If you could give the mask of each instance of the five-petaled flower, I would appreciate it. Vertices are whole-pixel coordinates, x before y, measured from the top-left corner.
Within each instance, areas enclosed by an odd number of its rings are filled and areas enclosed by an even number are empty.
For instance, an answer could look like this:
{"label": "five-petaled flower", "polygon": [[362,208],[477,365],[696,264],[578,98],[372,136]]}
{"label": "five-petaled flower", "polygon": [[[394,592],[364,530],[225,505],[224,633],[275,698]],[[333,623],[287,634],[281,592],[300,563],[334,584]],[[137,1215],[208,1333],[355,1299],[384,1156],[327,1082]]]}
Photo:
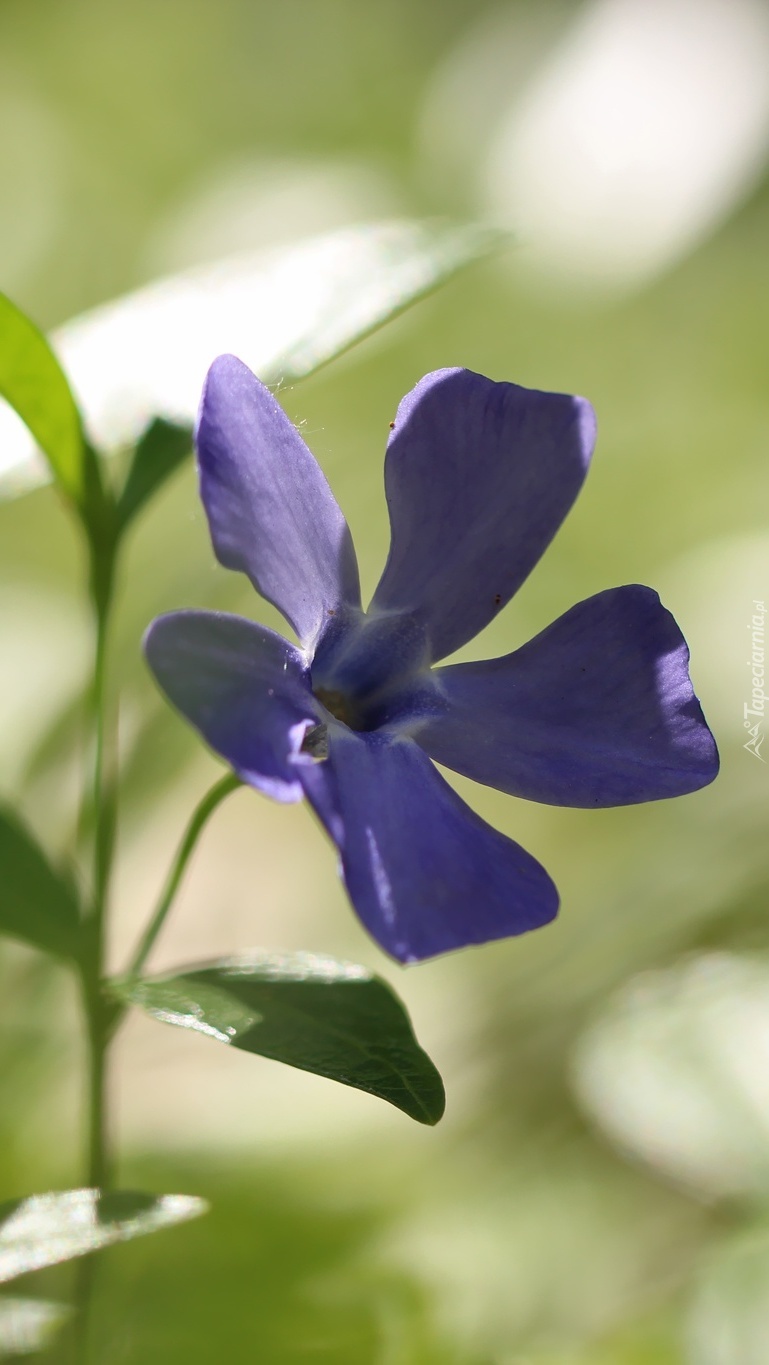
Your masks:
{"label": "five-petaled flower", "polygon": [[315,459],[268,389],[236,358],[223,355],[209,370],[197,428],[200,487],[216,555],[224,566],[245,572],[258,591],[284,614],[299,637],[300,648],[244,617],[201,611],[176,611],[153,622],[145,642],[149,663],[169,699],[246,783],[282,802],[307,798],[339,851],[343,880],[359,918],[382,947],[401,962],[536,929],[555,917],[559,898],[550,877],[530,854],[479,818],[440,775],[431,760],[503,792],[545,803],[578,807],[614,806],[681,795],[711,782],[718,769],[717,751],[688,678],[688,649],[675,621],[650,588],[634,585],[610,589],[579,603],[522,648],[490,661],[432,667],[482,630],[519,588],[554,535],[582,486],[595,440],[594,412],[585,400],[498,383],[460,368],[430,373],[403,399],[390,433],[384,472],[392,535],[389,556],[369,609],[362,609],[356,556],[347,524]]}

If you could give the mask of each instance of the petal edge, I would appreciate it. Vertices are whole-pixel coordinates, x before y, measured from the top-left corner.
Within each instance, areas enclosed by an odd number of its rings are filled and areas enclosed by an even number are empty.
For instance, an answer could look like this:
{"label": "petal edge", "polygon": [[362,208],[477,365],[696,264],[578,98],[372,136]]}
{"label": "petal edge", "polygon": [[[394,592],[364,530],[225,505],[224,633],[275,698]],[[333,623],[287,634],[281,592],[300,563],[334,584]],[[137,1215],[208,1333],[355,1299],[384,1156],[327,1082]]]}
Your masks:
{"label": "petal edge", "polygon": [[378,608],[416,614],[427,627],[432,643],[432,660],[441,659],[475,636],[512,597],[542,555],[575,500],[586,475],[595,440],[595,414],[586,399],[526,389],[510,383],[498,383],[465,369],[445,369],[426,375],[400,403],[387,448],[385,480],[391,527],[391,549],[372,604]]}
{"label": "petal edge", "polygon": [[281,803],[301,801],[303,792],[298,773],[303,756],[300,752],[306,730],[318,721],[318,706],[310,692],[305,665],[299,650],[278,635],[242,617],[205,611],[180,611],[156,618],[145,635],[145,654],[154,676],[173,705],[221,758],[230,764],[242,780]]}
{"label": "petal edge", "polygon": [[434,760],[479,782],[526,799],[573,807],[601,807],[637,803],[687,794],[709,784],[718,772],[718,752],[688,676],[689,652],[678,625],[651,588],[629,585],[600,593],[576,605],[520,649],[499,659],[440,668],[432,675],[445,703],[444,714],[428,719],[414,738]]}
{"label": "petal edge", "polygon": [[217,558],[225,567],[245,572],[261,595],[282,611],[304,645],[312,645],[323,633],[327,623],[346,607],[360,608],[360,592],[357,562],[349,528],[318,463],[270,391],[234,356],[223,355],[213,362],[206,380],[195,434],[201,493]]}
{"label": "petal edge", "polygon": [[354,733],[335,723],[332,728],[329,761],[301,771],[300,777],[310,803],[339,849],[343,879],[357,915],[382,948],[397,960],[408,964],[440,954],[526,932],[548,923],[557,914],[558,894],[552,881],[540,864],[513,840],[493,829],[465,804],[413,742]]}

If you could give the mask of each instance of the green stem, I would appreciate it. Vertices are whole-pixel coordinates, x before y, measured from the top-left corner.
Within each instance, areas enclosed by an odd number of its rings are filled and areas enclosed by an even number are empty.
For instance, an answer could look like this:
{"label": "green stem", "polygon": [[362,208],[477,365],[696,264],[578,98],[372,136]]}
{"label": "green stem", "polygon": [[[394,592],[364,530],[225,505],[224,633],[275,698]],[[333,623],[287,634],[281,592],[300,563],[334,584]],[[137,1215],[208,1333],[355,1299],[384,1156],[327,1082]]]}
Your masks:
{"label": "green stem", "polygon": [[185,870],[202,830],[210,817],[221,802],[243,783],[235,774],[228,774],[211,788],[194,811],[180,845],[153,915],[133,958],[128,971],[128,977],[136,977],[141,972],[161,930],[172,905]]}
{"label": "green stem", "polygon": [[[107,1061],[110,1042],[125,1011],[105,991],[105,933],[115,838],[117,781],[107,695],[107,650],[118,536],[107,527],[106,535],[91,535],[90,585],[96,632],[91,711],[94,757],[92,784],[84,796],[81,828],[93,830],[93,870],[89,906],[82,925],[81,988],[88,1044],[88,1107],[86,1184],[103,1192],[110,1188],[112,1178],[107,1087]],[[154,914],[136,952],[131,971],[134,976],[141,970],[163,925],[200,832],[219,803],[241,783],[234,775],[228,775],[211,789],[193,814]],[[86,1365],[89,1355],[97,1261],[90,1255],[79,1263],[75,1289],[76,1315],[72,1327],[71,1346],[74,1365]]]}
{"label": "green stem", "polygon": [[110,598],[97,605],[97,634],[94,683],[95,748],[92,803],[94,825],[93,914],[102,924],[105,914],[114,842],[115,819],[114,776],[108,769],[113,760],[108,733],[106,686],[106,662],[107,640],[111,602]]}
{"label": "green stem", "polygon": [[88,1116],[86,1182],[88,1186],[105,1192],[111,1185],[111,1165],[109,1149],[108,1116],[106,1086],[107,1058],[110,1039],[108,1013],[99,986],[93,993],[87,985],[84,989],[84,999],[88,1029]]}
{"label": "green stem", "polygon": [[[84,998],[88,1029],[89,1085],[88,1157],[85,1177],[87,1186],[104,1191],[109,1188],[110,1180],[106,1092],[106,1065],[109,1036],[99,988],[90,1000],[88,985],[84,980]],[[74,1299],[76,1312],[72,1325],[71,1346],[67,1357],[76,1365],[87,1365],[90,1355],[90,1344],[94,1296],[98,1266],[97,1255],[87,1255],[78,1262],[75,1277]]]}
{"label": "green stem", "polygon": [[92,563],[92,593],[95,611],[96,637],[92,705],[94,741],[94,764],[90,799],[93,836],[93,867],[90,905],[83,926],[83,952],[81,966],[84,1008],[87,1028],[89,1064],[89,1106],[87,1176],[89,1185],[101,1188],[107,1187],[109,1167],[105,1083],[106,1056],[109,1040],[107,1011],[102,993],[106,921],[115,829],[115,787],[111,738],[109,724],[106,680],[107,645],[112,602],[113,562],[112,558]]}
{"label": "green stem", "polygon": [[[91,718],[94,747],[92,781],[83,798],[83,827],[91,826],[93,833],[93,866],[89,906],[82,925],[81,987],[87,1039],[88,1071],[87,1150],[84,1183],[103,1192],[110,1188],[112,1171],[110,1155],[107,1092],[107,1056],[110,1039],[111,1010],[103,993],[106,919],[114,842],[116,789],[107,696],[107,648],[114,578],[115,546],[103,554],[92,541],[90,583],[95,622],[94,674],[91,696]],[[75,1286],[76,1316],[73,1326],[73,1357],[78,1365],[84,1365],[88,1358],[96,1263],[90,1255],[79,1264]]]}

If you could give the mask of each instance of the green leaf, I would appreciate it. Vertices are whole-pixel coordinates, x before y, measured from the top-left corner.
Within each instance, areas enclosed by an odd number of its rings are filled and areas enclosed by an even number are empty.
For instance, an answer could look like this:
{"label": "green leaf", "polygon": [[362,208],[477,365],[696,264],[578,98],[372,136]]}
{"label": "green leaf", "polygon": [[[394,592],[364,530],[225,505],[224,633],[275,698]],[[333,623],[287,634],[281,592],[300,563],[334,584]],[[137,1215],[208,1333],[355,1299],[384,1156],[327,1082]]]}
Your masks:
{"label": "green leaf", "polygon": [[54,1334],[71,1313],[67,1306],[39,1299],[0,1297],[0,1360],[39,1353],[48,1346]]}
{"label": "green leaf", "polygon": [[0,1282],[10,1281],[23,1274],[78,1257],[111,1245],[199,1216],[207,1210],[206,1202],[194,1196],[176,1195],[155,1195],[131,1191],[104,1194],[92,1189],[77,1189],[32,1196],[0,1205]]}
{"label": "green leaf", "polygon": [[76,958],[79,951],[79,910],[75,896],[69,884],[54,871],[36,842],[12,812],[0,808],[0,934],[9,935],[50,953]]}
{"label": "green leaf", "polygon": [[157,418],[150,423],[138,441],[124,487],[118,502],[118,514],[121,530],[125,527],[145,503],[161,486],[192,450],[192,428]]}
{"label": "green leaf", "polygon": [[[296,334],[261,365],[258,372],[264,383],[288,382],[308,376],[341,355],[439,287],[464,267],[500,249],[509,239],[509,234],[480,224],[456,224],[429,221],[363,225],[347,230],[349,239],[343,256],[336,255],[327,262],[322,291],[313,301],[312,312],[296,330]],[[318,295],[307,280],[308,292]]]}
{"label": "green leaf", "polygon": [[[109,450],[138,442],[152,414],[180,428],[192,430],[207,369],[215,356],[229,350],[239,356],[268,384],[305,377],[344,352],[472,262],[489,255],[509,239],[505,233],[478,225],[395,220],[356,225],[258,254],[242,255],[159,281],[69,322],[53,334],[53,342],[81,399],[88,427],[100,449]],[[39,479],[31,446],[22,433],[4,427],[0,411],[0,495],[9,496]]]}
{"label": "green leaf", "polygon": [[86,498],[86,450],[80,416],[67,380],[56,357],[43,334],[5,295],[0,294],[0,393],[21,418],[45,456],[56,481],[77,506],[83,506]]}
{"label": "green leaf", "polygon": [[113,983],[118,994],[162,1022],[197,1031],[234,1047],[270,1058],[362,1090],[386,1100],[419,1122],[434,1125],[444,1113],[445,1097],[440,1075],[416,1040],[405,1009],[385,982],[369,973],[365,968],[310,954],[264,953],[227,960],[168,976]]}

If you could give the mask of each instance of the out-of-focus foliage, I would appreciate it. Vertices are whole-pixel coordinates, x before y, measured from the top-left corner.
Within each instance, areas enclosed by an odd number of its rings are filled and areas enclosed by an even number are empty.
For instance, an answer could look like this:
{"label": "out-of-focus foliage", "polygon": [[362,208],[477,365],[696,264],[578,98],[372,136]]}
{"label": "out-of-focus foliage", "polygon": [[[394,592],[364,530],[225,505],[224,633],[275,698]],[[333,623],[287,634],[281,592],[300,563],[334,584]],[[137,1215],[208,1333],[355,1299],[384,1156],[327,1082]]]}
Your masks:
{"label": "out-of-focus foliage", "polygon": [[79,942],[79,907],[74,891],[66,881],[55,873],[29,834],[10,811],[0,809],[0,864],[3,870],[3,885],[0,894],[0,934],[6,934],[47,951],[69,957],[77,957]]}
{"label": "out-of-focus foliage", "polygon": [[131,1191],[122,1191],[101,1195],[98,1190],[80,1189],[35,1195],[0,1205],[0,1282],[7,1282],[35,1270],[85,1255],[97,1249],[199,1216],[207,1210],[200,1198],[178,1195],[157,1196]]}
{"label": "out-of-focus foliage", "polygon": [[[0,409],[0,496],[28,489],[45,478],[32,438],[39,442],[58,481],[81,503],[98,477],[91,449],[82,442],[78,414],[51,346],[55,348],[80,399],[89,436],[106,454],[122,444],[133,445],[146,429],[154,435],[129,473],[128,511],[136,511],[139,487],[147,494],[148,457],[155,452],[162,481],[186,451],[175,446],[176,460],[170,457],[169,439],[178,424],[192,429],[211,355],[235,352],[269,384],[284,384],[312,373],[349,349],[470,263],[499,248],[507,235],[481,225],[398,220],[354,225],[267,252],[239,254],[188,273],[175,273],[74,319],[52,333],[50,344],[9,301],[0,299],[0,338],[7,356],[0,368],[0,387],[14,410]],[[163,453],[156,451],[162,434]]]}
{"label": "out-of-focus foliage", "polygon": [[67,1318],[68,1312],[65,1306],[38,1299],[3,1296],[0,1300],[0,1359],[16,1359],[38,1353],[46,1346],[56,1330]]}
{"label": "out-of-focus foliage", "polygon": [[118,509],[121,525],[126,528],[148,500],[191,452],[192,441],[189,429],[156,416],[149,424],[136,443],[127,476],[118,504]]}
{"label": "out-of-focus foliage", "polygon": [[746,1365],[759,1365],[764,1360],[769,1336],[769,1236],[765,1222],[759,1222],[717,1243],[708,1254],[694,1295],[689,1324],[689,1347],[692,1357],[703,1365],[728,1365],[738,1360]]}
{"label": "out-of-focus foliage", "polygon": [[751,1197],[763,1202],[769,1190],[769,973],[766,959],[722,953],[701,955],[662,970],[640,974],[606,1005],[594,1026],[581,1038],[575,1057],[576,1086],[587,1107],[623,1147],[709,1197]]}
{"label": "out-of-focus foliage", "polygon": [[[762,963],[768,944],[767,765],[743,749],[752,604],[769,596],[766,538],[769,316],[769,208],[762,127],[764,0],[603,0],[582,4],[448,2],[387,0],[382,3],[149,0],[4,0],[0,10],[0,165],[7,211],[0,214],[0,287],[48,327],[160,274],[384,214],[474,213],[491,199],[512,216],[525,188],[527,219],[514,251],[467,274],[344,361],[280,395],[325,469],[352,524],[366,585],[375,584],[388,542],[380,466],[389,422],[401,395],[429,368],[461,363],[497,378],[588,395],[599,416],[595,465],[571,517],[515,602],[476,644],[477,657],[509,651],[579,599],[612,583],[649,582],[676,616],[692,647],[692,677],[722,751],[723,773],[711,788],[680,801],[599,813],[547,809],[458,784],[478,810],[546,861],[564,897],[560,921],[540,934],[400,974],[381,959],[354,922],[308,814],[238,795],[215,819],[152,966],[158,970],[262,943],[359,959],[394,982],[448,1084],[448,1115],[438,1130],[421,1129],[349,1090],[224,1049],[138,1019],[117,1048],[115,1093],[131,1185],[192,1190],[213,1198],[214,1213],[186,1229],[112,1250],[105,1259],[99,1359],[127,1363],[224,1360],[405,1365],[748,1365],[769,1358],[762,1243],[765,1088]],[[140,633],[157,611],[191,604],[252,612],[251,591],[215,568],[190,469],[171,480],[127,543],[112,667],[125,690],[120,739],[128,764],[113,965],[123,969],[190,809],[217,769],[154,694],[139,656]],[[83,648],[80,553],[52,492],[43,490],[0,509],[0,784],[55,855],[72,834]],[[0,959],[0,1182],[5,1193],[77,1183],[74,1069],[79,1057],[67,987],[37,956],[11,944]],[[592,165],[553,224],[536,184],[554,185],[553,122],[538,143],[546,91],[576,50],[578,79],[558,78],[559,108]],[[585,1084],[585,1060],[601,1037],[633,1104],[611,1115]],[[623,83],[623,22],[665,25],[670,14],[696,37],[697,63],[666,27],[634,43],[632,77]],[[666,67],[665,125],[634,104],[652,51]],[[693,1181],[691,1135],[717,1137],[698,1169],[728,1171],[729,1181]],[[718,125],[718,164],[708,161],[708,120],[686,121],[694,86]],[[623,104],[575,105],[607,70]],[[632,216],[633,233],[605,258],[611,266],[594,289],[606,223],[621,236]],[[67,1268],[41,1272],[40,1295],[66,1300]],[[719,1120],[717,1131],[680,1114],[685,1094]],[[43,1025],[52,1009],[62,1024],[55,1041]],[[631,147],[642,150],[644,174],[634,180]],[[733,982],[752,981],[735,1009]],[[557,251],[560,270],[534,271]]]}

